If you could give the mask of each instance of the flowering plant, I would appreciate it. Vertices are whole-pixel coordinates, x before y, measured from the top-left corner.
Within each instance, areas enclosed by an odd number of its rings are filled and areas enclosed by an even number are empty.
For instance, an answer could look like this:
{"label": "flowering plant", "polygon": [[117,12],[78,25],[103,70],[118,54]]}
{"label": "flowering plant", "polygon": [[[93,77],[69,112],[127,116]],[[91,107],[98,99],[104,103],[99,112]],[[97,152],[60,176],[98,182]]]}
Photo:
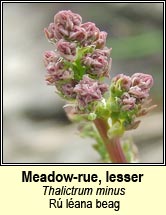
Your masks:
{"label": "flowering plant", "polygon": [[47,40],[52,43],[54,47],[54,51],[46,51],[44,54],[44,61],[47,72],[46,79],[47,83],[56,87],[58,94],[68,102],[64,107],[69,119],[87,122],[80,126],[82,136],[90,136],[96,140],[94,147],[100,154],[104,162],[121,163],[126,163],[135,162],[135,160],[132,143],[128,140],[121,140],[125,131],[137,128],[140,122],[139,118],[147,113],[156,106],[147,107],[150,101],[148,98],[150,89],[153,84],[153,79],[151,75],[140,73],[136,73],[131,76],[120,74],[112,78],[110,86],[104,83],[104,78],[110,78],[110,73],[112,61],[110,57],[111,49],[106,46],[107,33],[98,29],[94,23],[90,22],[82,23],[81,16],[68,10],[58,12],[54,17],[54,22],[44,29]]}

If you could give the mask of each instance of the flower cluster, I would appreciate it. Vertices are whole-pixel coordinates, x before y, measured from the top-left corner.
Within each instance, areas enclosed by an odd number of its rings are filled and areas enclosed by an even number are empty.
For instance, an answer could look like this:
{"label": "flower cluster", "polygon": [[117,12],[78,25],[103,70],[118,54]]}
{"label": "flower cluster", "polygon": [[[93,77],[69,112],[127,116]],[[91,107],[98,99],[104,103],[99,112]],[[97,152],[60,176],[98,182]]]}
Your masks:
{"label": "flower cluster", "polygon": [[85,57],[83,59],[83,65],[85,65],[88,69],[88,73],[94,76],[97,76],[98,78],[103,76],[108,77],[109,77],[109,73],[111,69],[111,66],[112,60],[113,59],[109,58],[111,49],[106,48],[104,49],[97,49],[92,53],[85,55]]}
{"label": "flower cluster", "polygon": [[109,77],[111,66],[112,61],[110,57],[111,47],[110,49],[106,47],[106,41],[107,33],[99,30],[93,22],[82,23],[82,19],[80,15],[72,12],[70,10],[66,11],[65,10],[57,13],[54,17],[54,22],[44,29],[45,34],[47,38],[54,46],[55,51],[46,51],[44,54],[44,60],[45,66],[47,71],[46,80],[49,85],[55,85],[59,93],[63,97],[68,100],[75,100],[77,105],[77,110],[84,110],[88,108],[93,106],[96,101],[101,101],[103,98],[103,94],[108,91],[108,87],[105,83],[100,83],[99,80],[102,77]]}
{"label": "flower cluster", "polygon": [[136,73],[130,77],[123,74],[120,74],[113,78],[110,87],[101,81],[106,77],[110,77],[110,73],[112,61],[110,57],[111,49],[106,46],[107,33],[99,30],[94,23],[90,22],[82,23],[82,19],[80,15],[67,10],[64,10],[57,13],[54,17],[54,22],[49,24],[48,28],[44,29],[47,40],[52,43],[54,47],[54,51],[46,51],[44,54],[44,63],[47,71],[46,78],[47,84],[55,86],[58,94],[70,102],[64,106],[66,112],[69,118],[78,120],[85,119],[93,122],[96,126],[84,127],[83,132],[84,136],[93,137],[97,143],[94,147],[101,155],[104,160],[108,160],[117,163],[121,163],[132,162],[133,156],[131,145],[129,141],[120,142],[120,137],[128,130],[137,128],[140,122],[137,117],[144,115],[156,106],[146,107],[151,102],[148,98],[150,89],[153,84],[153,79],[151,75],[140,73]]}
{"label": "flower cluster", "polygon": [[78,42],[82,45],[85,46],[92,45],[92,44],[96,46],[96,48],[104,48],[106,43],[107,32],[101,31],[96,27],[94,23],[90,22],[82,23],[82,19],[80,15],[72,12],[69,10],[67,11],[61,11],[57,13],[54,17],[54,23],[50,23],[49,27],[44,29],[46,37],[51,41],[54,42],[61,39],[64,39],[68,41],[74,41]]}
{"label": "flower cluster", "polygon": [[153,83],[153,79],[151,75],[142,73],[136,73],[130,77],[122,74],[117,75],[117,76],[112,79],[111,90],[111,96],[112,94],[111,101],[112,110],[113,116],[115,112],[116,112],[118,116],[118,120],[119,118],[123,123],[127,129],[130,128],[136,128],[139,124],[140,121],[134,121],[137,116],[145,115],[151,108],[146,108],[144,107],[147,102],[149,95],[150,88],[152,87]]}
{"label": "flower cluster", "polygon": [[108,90],[108,86],[106,84],[102,83],[100,83],[97,81],[88,77],[88,75],[84,75],[82,80],[75,86],[74,91],[75,92],[77,93],[76,99],[78,100],[78,105],[80,109],[83,107],[88,106],[86,105],[96,101],[101,101],[102,99],[103,94]]}

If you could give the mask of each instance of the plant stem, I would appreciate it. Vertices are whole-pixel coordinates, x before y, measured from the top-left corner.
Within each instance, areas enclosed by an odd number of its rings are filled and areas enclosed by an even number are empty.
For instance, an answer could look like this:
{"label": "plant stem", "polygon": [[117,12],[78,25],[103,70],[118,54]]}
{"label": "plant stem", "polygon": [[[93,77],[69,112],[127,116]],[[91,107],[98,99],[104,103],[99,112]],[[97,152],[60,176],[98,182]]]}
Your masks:
{"label": "plant stem", "polygon": [[127,163],[125,156],[121,147],[120,140],[119,136],[109,139],[107,134],[109,127],[109,126],[106,120],[99,118],[98,118],[94,120],[94,123],[104,142],[108,153],[110,158],[113,163]]}

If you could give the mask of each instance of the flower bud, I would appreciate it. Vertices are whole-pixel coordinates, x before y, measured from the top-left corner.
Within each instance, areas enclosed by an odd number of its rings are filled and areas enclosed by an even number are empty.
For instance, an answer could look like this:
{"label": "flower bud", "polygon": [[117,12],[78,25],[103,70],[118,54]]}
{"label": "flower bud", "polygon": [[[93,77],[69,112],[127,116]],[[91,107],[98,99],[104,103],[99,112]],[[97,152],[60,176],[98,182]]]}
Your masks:
{"label": "flower bud", "polygon": [[109,58],[112,50],[112,48],[108,48],[106,47],[103,49],[96,49],[94,53],[94,55],[98,56],[102,56],[101,55],[105,57]]}
{"label": "flower bud", "polygon": [[93,43],[96,47],[96,48],[101,49],[99,48],[104,48],[106,44],[107,33],[103,31],[102,30],[99,34],[99,36],[97,40]]}
{"label": "flower bud", "polygon": [[48,73],[51,74],[55,74],[57,71],[62,70],[63,70],[64,65],[62,61],[57,61],[59,62],[50,62],[47,66],[46,68]]}
{"label": "flower bud", "polygon": [[49,28],[44,28],[45,36],[46,36],[48,40],[50,40],[54,38],[55,30],[55,24],[54,23],[50,23],[48,27]]}
{"label": "flower bud", "polygon": [[59,61],[55,62],[51,62],[47,65],[46,70],[47,68],[47,73],[46,78],[47,84],[51,85],[55,85],[55,83],[59,81],[66,80],[73,78],[73,76],[72,71],[65,69],[64,70],[64,65],[62,61]]}
{"label": "flower bud", "polygon": [[82,20],[81,16],[78,14],[74,13],[69,10],[63,10],[59,12],[54,16],[54,22],[55,24],[59,24],[63,25],[65,29],[70,31],[71,30],[72,30],[75,25],[79,26],[81,24]]}
{"label": "flower bud", "polygon": [[106,76],[107,78],[109,75],[109,74],[112,62],[112,59],[110,59],[106,56],[108,53],[108,51],[106,50],[96,50],[91,54],[87,54],[83,59],[83,64],[89,68],[88,73],[94,75],[96,75],[98,77]]}
{"label": "flower bud", "polygon": [[147,74],[139,73],[135,73],[135,74],[131,76],[132,84],[132,86],[137,86],[142,89],[150,89],[153,85],[153,79],[151,75]]}
{"label": "flower bud", "polygon": [[79,26],[74,26],[72,31],[70,33],[69,39],[73,41],[77,41],[80,42],[84,41],[87,37],[87,33],[86,33],[85,29]]}
{"label": "flower bud", "polygon": [[92,42],[96,40],[97,38],[98,40],[100,30],[99,32],[99,30],[94,23],[90,22],[85,22],[87,23],[83,23],[81,26],[84,30],[85,28],[85,30],[87,34],[87,43],[88,41]]}
{"label": "flower bud", "polygon": [[112,79],[112,82],[116,85],[120,86],[121,89],[127,91],[130,89],[131,83],[131,78],[128,76],[121,74],[120,74],[116,76]]}
{"label": "flower bud", "polygon": [[129,90],[129,94],[130,94],[134,97],[138,99],[144,99],[148,97],[149,95],[149,89],[142,89],[136,85],[136,86],[130,88]]}
{"label": "flower bud", "polygon": [[75,99],[76,97],[76,92],[74,91],[75,83],[76,82],[71,81],[71,82],[63,84],[59,86],[57,86],[57,88],[62,94],[66,99]]}
{"label": "flower bud", "polygon": [[59,55],[53,51],[45,51],[43,55],[45,67],[46,65],[47,67],[49,63],[57,62],[59,58]]}
{"label": "flower bud", "polygon": [[82,80],[75,86],[74,91],[75,92],[77,93],[77,97],[76,98],[78,102],[78,106],[82,108],[84,108],[89,104],[92,102],[102,100],[103,97],[101,96],[108,90],[108,86],[106,84],[102,84],[95,80],[88,77],[88,75],[84,75]]}
{"label": "flower bud", "polygon": [[76,53],[76,45],[75,43],[67,42],[61,39],[61,40],[58,41],[56,45],[57,50],[60,54],[60,55],[66,59],[66,60],[73,61],[75,57]]}
{"label": "flower bud", "polygon": [[55,28],[54,35],[57,40],[64,38],[65,38],[69,37],[69,33],[71,33],[66,29],[65,29],[63,25],[59,24],[55,25]]}
{"label": "flower bud", "polygon": [[124,111],[131,110],[135,108],[135,104],[136,100],[133,96],[132,98],[127,92],[123,94],[121,98],[120,103],[122,106],[122,110]]}
{"label": "flower bud", "polygon": [[58,70],[54,73],[50,74],[48,73],[46,76],[46,81],[48,85],[55,85],[57,82],[67,80],[72,78],[72,74],[71,71],[67,70],[63,71],[64,70]]}

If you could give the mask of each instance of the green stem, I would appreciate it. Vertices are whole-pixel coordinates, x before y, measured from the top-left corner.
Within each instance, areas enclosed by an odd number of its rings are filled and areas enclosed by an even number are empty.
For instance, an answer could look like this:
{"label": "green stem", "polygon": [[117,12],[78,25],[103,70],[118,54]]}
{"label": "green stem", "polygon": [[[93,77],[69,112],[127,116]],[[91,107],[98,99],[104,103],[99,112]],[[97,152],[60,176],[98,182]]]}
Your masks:
{"label": "green stem", "polygon": [[127,161],[123,152],[120,142],[120,138],[118,136],[113,138],[109,139],[107,134],[109,127],[109,126],[106,120],[99,118],[98,118],[94,120],[94,123],[104,142],[108,153],[110,158],[113,163],[127,163]]}

